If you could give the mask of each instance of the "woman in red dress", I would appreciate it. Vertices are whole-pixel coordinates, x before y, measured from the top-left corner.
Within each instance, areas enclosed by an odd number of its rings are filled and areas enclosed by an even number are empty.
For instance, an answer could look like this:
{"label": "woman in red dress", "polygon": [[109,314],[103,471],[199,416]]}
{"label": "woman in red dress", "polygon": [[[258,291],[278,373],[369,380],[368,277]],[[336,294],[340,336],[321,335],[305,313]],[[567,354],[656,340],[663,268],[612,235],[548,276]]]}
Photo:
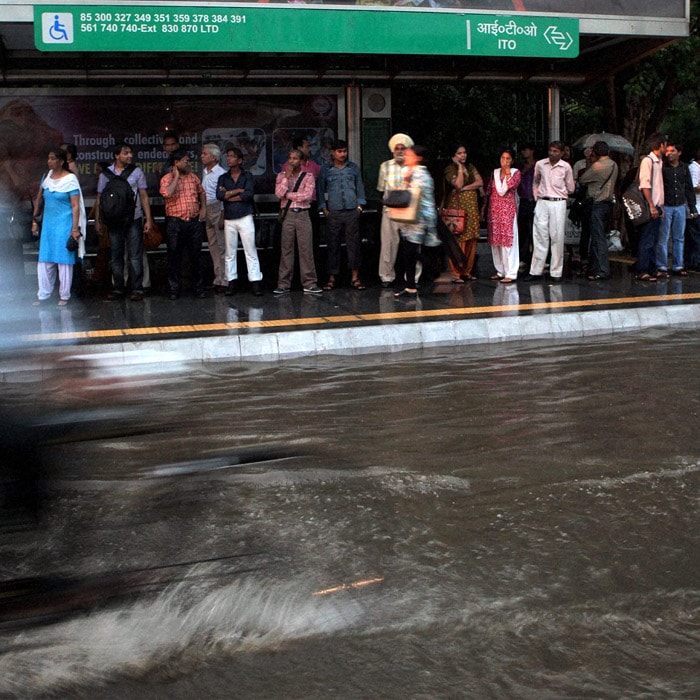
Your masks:
{"label": "woman in red dress", "polygon": [[496,273],[492,278],[506,284],[514,282],[517,278],[519,263],[518,230],[517,225],[517,190],[521,177],[520,172],[512,166],[514,156],[509,150],[504,150],[500,157],[500,167],[494,170],[488,188],[488,241],[491,246]]}

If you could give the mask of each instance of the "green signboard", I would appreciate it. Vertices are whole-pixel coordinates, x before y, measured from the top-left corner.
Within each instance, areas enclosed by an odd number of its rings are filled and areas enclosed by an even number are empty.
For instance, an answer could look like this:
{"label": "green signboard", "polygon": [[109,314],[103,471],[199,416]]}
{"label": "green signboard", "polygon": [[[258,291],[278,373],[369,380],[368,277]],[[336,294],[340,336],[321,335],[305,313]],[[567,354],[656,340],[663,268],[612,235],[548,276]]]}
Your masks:
{"label": "green signboard", "polygon": [[106,6],[39,5],[34,7],[36,48],[46,51],[113,52],[262,52],[396,54],[433,55],[517,56],[571,58],[578,55],[579,25],[576,19],[476,14],[412,10],[342,9],[302,6],[283,7],[209,6]]}

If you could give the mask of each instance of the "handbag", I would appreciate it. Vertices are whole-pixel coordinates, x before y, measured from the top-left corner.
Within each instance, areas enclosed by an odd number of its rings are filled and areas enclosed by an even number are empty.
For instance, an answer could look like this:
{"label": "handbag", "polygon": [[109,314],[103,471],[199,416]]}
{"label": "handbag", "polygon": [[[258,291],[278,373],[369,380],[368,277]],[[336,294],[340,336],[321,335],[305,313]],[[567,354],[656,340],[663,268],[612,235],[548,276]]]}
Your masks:
{"label": "handbag", "polygon": [[163,237],[159,228],[154,222],[148,232],[143,232],[143,245],[145,250],[155,250],[159,248],[163,241]]}
{"label": "handbag", "polygon": [[408,208],[411,204],[411,194],[410,190],[404,189],[398,189],[386,192],[382,201],[385,206],[391,208]]}
{"label": "handbag", "polygon": [[585,211],[585,206],[583,202],[579,199],[575,199],[572,203],[568,213],[568,217],[571,222],[577,227],[581,227],[582,223],[584,219]]}
{"label": "handbag", "polygon": [[620,231],[612,230],[607,233],[607,246],[608,252],[621,252],[623,248]]}
{"label": "handbag", "polygon": [[440,216],[442,220],[453,235],[460,235],[464,232],[466,221],[466,211],[459,209],[446,209],[444,208],[439,211]]}
{"label": "handbag", "polygon": [[634,226],[639,226],[648,223],[651,219],[651,214],[648,203],[639,187],[639,173],[636,180],[630,184],[622,195],[622,202],[626,212],[630,220]]}
{"label": "handbag", "polygon": [[[419,187],[414,187],[403,190],[393,190],[390,192],[401,192],[410,193],[410,201],[407,206],[395,207],[387,206],[388,215],[391,221],[409,224],[418,222],[418,213],[421,191]],[[404,199],[408,196],[404,194]]]}
{"label": "handbag", "polygon": [[622,201],[628,216],[634,226],[639,226],[648,223],[651,219],[651,215],[647,200],[642,193],[637,182],[633,182],[622,195]]}
{"label": "handbag", "polygon": [[70,252],[76,252],[79,248],[79,239],[80,238],[76,239],[70,234],[66,243],[66,249]]}

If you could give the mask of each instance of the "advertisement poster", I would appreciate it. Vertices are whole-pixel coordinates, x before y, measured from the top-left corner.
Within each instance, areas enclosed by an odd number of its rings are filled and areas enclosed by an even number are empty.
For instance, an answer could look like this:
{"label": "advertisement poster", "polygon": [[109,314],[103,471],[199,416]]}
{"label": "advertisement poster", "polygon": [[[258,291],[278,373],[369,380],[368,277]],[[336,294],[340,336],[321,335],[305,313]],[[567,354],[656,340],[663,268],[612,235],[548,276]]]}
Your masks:
{"label": "advertisement poster", "polygon": [[95,196],[98,175],[103,163],[112,163],[112,145],[123,140],[132,146],[136,163],[145,172],[151,196],[157,196],[159,171],[166,158],[161,143],[165,131],[176,131],[183,148],[191,152],[194,172],[202,170],[199,158],[204,143],[216,143],[223,151],[222,164],[225,168],[225,147],[234,146],[243,151],[246,168],[254,174],[257,194],[273,194],[276,175],[296,138],[305,137],[312,145],[312,158],[320,163],[329,158],[329,146],[340,130],[338,94],[168,94],[105,94],[55,94],[0,96],[0,191],[3,197],[28,202],[35,198],[41,177],[45,171],[48,150],[63,142],[74,143],[78,152],[77,163],[84,196],[89,200]]}
{"label": "advertisement poster", "polygon": [[[656,0],[563,0],[495,0],[307,0],[289,0],[285,3],[284,0],[256,0],[265,4],[303,4],[346,7],[354,5],[368,7],[403,7],[407,8],[469,10],[484,12],[497,11],[531,13],[541,13],[550,15],[567,14],[579,17],[595,15],[620,16],[632,19],[643,17],[661,17],[682,18],[686,16],[685,0],[667,0],[663,2]],[[230,0],[219,0],[227,5]],[[250,0],[241,0],[241,2],[250,2]]]}

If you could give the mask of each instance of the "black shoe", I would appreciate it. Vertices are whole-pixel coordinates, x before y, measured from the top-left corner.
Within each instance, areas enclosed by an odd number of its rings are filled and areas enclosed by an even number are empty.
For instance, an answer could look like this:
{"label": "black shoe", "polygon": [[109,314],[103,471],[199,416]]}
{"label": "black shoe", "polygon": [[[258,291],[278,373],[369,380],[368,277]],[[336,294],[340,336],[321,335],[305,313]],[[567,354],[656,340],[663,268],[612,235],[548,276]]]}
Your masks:
{"label": "black shoe", "polygon": [[236,292],[236,286],[235,284],[232,280],[228,285],[225,292],[225,296],[233,296]]}
{"label": "black shoe", "polygon": [[175,292],[170,292],[169,297],[170,300],[173,301],[178,299],[179,297],[179,293]]}
{"label": "black shoe", "polygon": [[381,288],[387,289],[393,287],[393,281],[382,281],[381,286],[383,287]]}
{"label": "black shoe", "polygon": [[528,274],[523,277],[524,282],[531,282],[540,281],[544,278],[543,277],[542,275],[536,275]]}
{"label": "black shoe", "polygon": [[255,281],[251,283],[252,291],[253,295],[256,296],[261,296],[263,295],[263,291],[262,286],[260,281]]}
{"label": "black shoe", "polygon": [[129,299],[132,301],[137,301],[135,302],[143,301],[143,293],[136,291],[135,291],[130,294]]}
{"label": "black shoe", "polygon": [[201,290],[199,291],[195,291],[194,296],[198,299],[203,299],[208,298],[208,294],[205,290]]}
{"label": "black shoe", "polygon": [[227,286],[223,285],[214,285],[214,290],[215,294],[220,295],[225,293],[227,289]]}
{"label": "black shoe", "polygon": [[106,299],[110,301],[119,300],[125,299],[124,298],[125,294],[122,292],[115,291],[111,291],[106,295]]}
{"label": "black shoe", "polygon": [[557,284],[562,282],[562,278],[561,276],[557,277],[550,276],[550,282],[553,283]]}

